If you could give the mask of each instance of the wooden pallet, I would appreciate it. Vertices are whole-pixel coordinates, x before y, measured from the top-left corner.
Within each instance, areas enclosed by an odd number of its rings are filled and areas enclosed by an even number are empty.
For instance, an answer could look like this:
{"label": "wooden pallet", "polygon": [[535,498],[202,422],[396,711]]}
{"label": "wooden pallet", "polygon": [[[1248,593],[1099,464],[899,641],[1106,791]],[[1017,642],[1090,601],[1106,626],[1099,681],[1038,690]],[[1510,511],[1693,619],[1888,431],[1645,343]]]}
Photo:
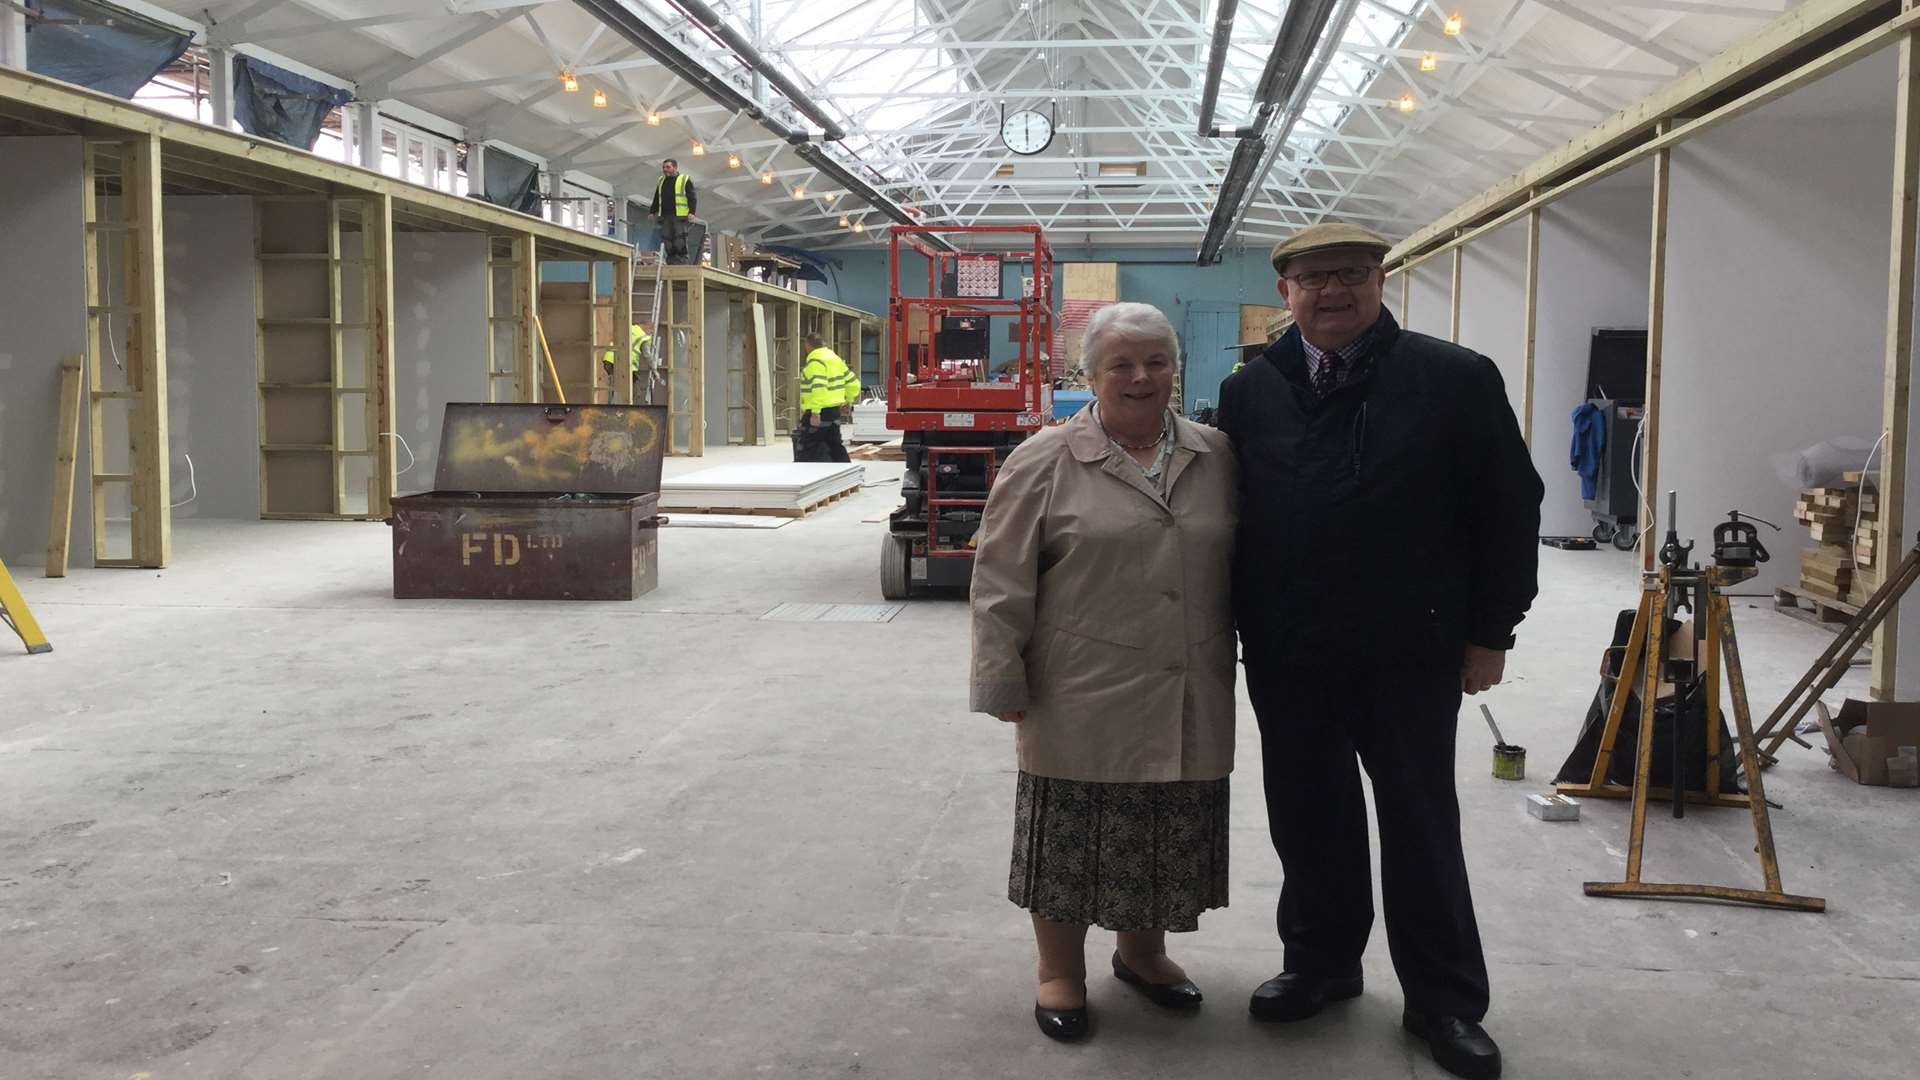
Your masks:
{"label": "wooden pallet", "polygon": [[[1780,587],[1775,590],[1775,609],[1785,615],[1836,633],[1860,611],[1858,606],[1795,588]],[[1863,645],[1851,662],[1851,666],[1871,665],[1872,650],[1871,645]]]}
{"label": "wooden pallet", "polygon": [[862,489],[855,487],[808,505],[797,508],[751,508],[718,506],[708,507],[662,506],[658,512],[664,514],[707,514],[737,516],[761,516],[791,518],[799,518],[851,497]]}
{"label": "wooden pallet", "polygon": [[855,460],[863,460],[904,461],[906,456],[903,446],[899,441],[884,443],[872,443],[862,444],[849,452],[849,457]]}

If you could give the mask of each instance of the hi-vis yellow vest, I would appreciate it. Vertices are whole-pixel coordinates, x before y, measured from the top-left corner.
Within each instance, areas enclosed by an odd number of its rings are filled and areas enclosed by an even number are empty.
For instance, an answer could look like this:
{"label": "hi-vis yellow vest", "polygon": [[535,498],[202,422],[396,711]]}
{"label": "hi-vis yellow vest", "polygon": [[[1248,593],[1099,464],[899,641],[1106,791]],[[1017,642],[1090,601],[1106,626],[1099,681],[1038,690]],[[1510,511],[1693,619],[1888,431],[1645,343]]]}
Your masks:
{"label": "hi-vis yellow vest", "polygon": [[807,356],[801,372],[801,408],[803,412],[818,412],[827,408],[834,408],[855,403],[860,395],[860,379],[833,350],[823,346],[813,350]]}
{"label": "hi-vis yellow vest", "polygon": [[[673,204],[671,211],[674,216],[685,218],[690,215],[687,194],[689,179],[685,174],[679,174],[671,178],[673,182]],[[660,197],[669,179],[663,175],[657,183],[656,196],[664,213],[668,210],[665,199]]]}

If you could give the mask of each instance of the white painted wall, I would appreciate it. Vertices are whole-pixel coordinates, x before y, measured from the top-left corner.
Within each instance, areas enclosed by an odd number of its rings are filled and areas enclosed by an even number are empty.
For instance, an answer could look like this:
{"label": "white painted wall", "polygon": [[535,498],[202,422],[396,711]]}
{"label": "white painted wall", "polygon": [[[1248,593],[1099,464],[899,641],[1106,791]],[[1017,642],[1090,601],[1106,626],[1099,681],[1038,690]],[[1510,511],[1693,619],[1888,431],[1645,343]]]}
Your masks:
{"label": "white painted wall", "polygon": [[253,200],[245,196],[168,196],[163,201],[171,487],[175,522],[188,518],[257,519],[260,511]]}
{"label": "white painted wall", "polygon": [[1650,243],[1652,170],[1650,164],[1637,166],[1547,206],[1543,209],[1537,318],[1533,460],[1545,484],[1541,533],[1579,535],[1591,532],[1593,519],[1581,500],[1578,477],[1568,466],[1572,410],[1584,400],[1585,378],[1592,330],[1605,327],[1642,327],[1646,324],[1648,255]]}
{"label": "white painted wall", "polygon": [[[62,355],[84,353],[87,327],[82,256],[83,226],[81,140],[70,137],[0,138],[0,157],[9,167],[0,170],[0,234],[10,252],[32,256],[0,258],[0,556],[11,566],[44,566],[49,535],[53,458]],[[91,565],[91,535],[84,512],[72,541],[72,566]],[[87,462],[80,461],[74,504],[79,511],[87,505]]]}
{"label": "white painted wall", "polygon": [[[395,401],[396,427],[417,460],[398,480],[399,492],[419,492],[433,489],[445,405],[454,402],[487,402],[487,237],[474,233],[395,233],[394,242]],[[396,449],[396,462],[401,469],[407,466],[407,451]]]}
{"label": "white painted wall", "polygon": [[1494,360],[1505,383],[1509,400],[1517,418],[1523,409],[1525,367],[1523,350],[1527,227],[1524,218],[1484,236],[1466,247],[1463,268],[1461,337],[1459,343]]}
{"label": "white painted wall", "polygon": [[1410,318],[1402,309],[1402,294],[1398,279],[1389,283],[1384,300],[1404,328],[1446,339],[1449,333],[1451,294],[1451,255],[1444,255],[1416,266],[1412,272],[1411,295],[1405,307],[1411,313]]}
{"label": "white painted wall", "polygon": [[1807,530],[1789,517],[1798,489],[1777,477],[1771,458],[1838,435],[1874,439],[1880,431],[1890,214],[1892,55],[1887,53],[1682,145],[1673,153],[1659,486],[1680,492],[1679,534],[1709,550],[1712,529],[1731,508],[1749,511],[1785,527],[1763,537],[1773,556],[1751,589],[1791,583],[1798,578],[1798,552],[1811,544]]}

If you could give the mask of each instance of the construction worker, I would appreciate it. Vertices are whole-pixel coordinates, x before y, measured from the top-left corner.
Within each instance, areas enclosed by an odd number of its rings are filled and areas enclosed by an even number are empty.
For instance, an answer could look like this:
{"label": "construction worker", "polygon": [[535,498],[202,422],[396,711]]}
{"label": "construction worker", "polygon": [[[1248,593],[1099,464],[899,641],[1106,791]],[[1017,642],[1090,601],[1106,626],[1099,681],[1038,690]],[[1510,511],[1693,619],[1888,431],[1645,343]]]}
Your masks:
{"label": "construction worker", "polygon": [[687,264],[693,261],[689,256],[687,238],[687,220],[697,214],[697,193],[690,177],[680,174],[677,159],[665,159],[648,212],[658,221],[666,251],[666,261],[671,264]]}
{"label": "construction worker", "polygon": [[[652,338],[641,324],[635,323],[630,326],[629,357],[630,377],[634,385],[634,402],[642,401],[641,372],[646,354]],[[615,350],[609,349],[603,353],[603,363],[607,366],[610,383],[614,371],[618,368]]]}
{"label": "construction worker", "polygon": [[794,461],[846,463],[851,460],[842,438],[840,424],[843,413],[850,417],[852,405],[858,401],[861,391],[859,377],[825,342],[818,332],[810,332],[803,337],[808,350],[801,372],[801,421],[793,433]]}

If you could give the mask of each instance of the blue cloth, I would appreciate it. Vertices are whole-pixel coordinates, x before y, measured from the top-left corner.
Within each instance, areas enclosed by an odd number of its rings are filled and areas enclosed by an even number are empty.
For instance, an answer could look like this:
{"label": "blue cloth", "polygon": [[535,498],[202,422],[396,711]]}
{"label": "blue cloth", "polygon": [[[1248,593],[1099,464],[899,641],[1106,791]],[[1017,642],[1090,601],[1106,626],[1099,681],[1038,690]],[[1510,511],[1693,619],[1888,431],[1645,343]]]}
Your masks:
{"label": "blue cloth", "polygon": [[1591,401],[1577,407],[1572,413],[1573,434],[1570,450],[1570,467],[1580,476],[1582,500],[1593,500],[1596,496],[1598,478],[1607,438],[1606,411]]}
{"label": "blue cloth", "polygon": [[352,92],[331,86],[245,55],[234,58],[234,114],[243,131],[305,150],[311,150],[327,117],[337,108],[353,100]]}

